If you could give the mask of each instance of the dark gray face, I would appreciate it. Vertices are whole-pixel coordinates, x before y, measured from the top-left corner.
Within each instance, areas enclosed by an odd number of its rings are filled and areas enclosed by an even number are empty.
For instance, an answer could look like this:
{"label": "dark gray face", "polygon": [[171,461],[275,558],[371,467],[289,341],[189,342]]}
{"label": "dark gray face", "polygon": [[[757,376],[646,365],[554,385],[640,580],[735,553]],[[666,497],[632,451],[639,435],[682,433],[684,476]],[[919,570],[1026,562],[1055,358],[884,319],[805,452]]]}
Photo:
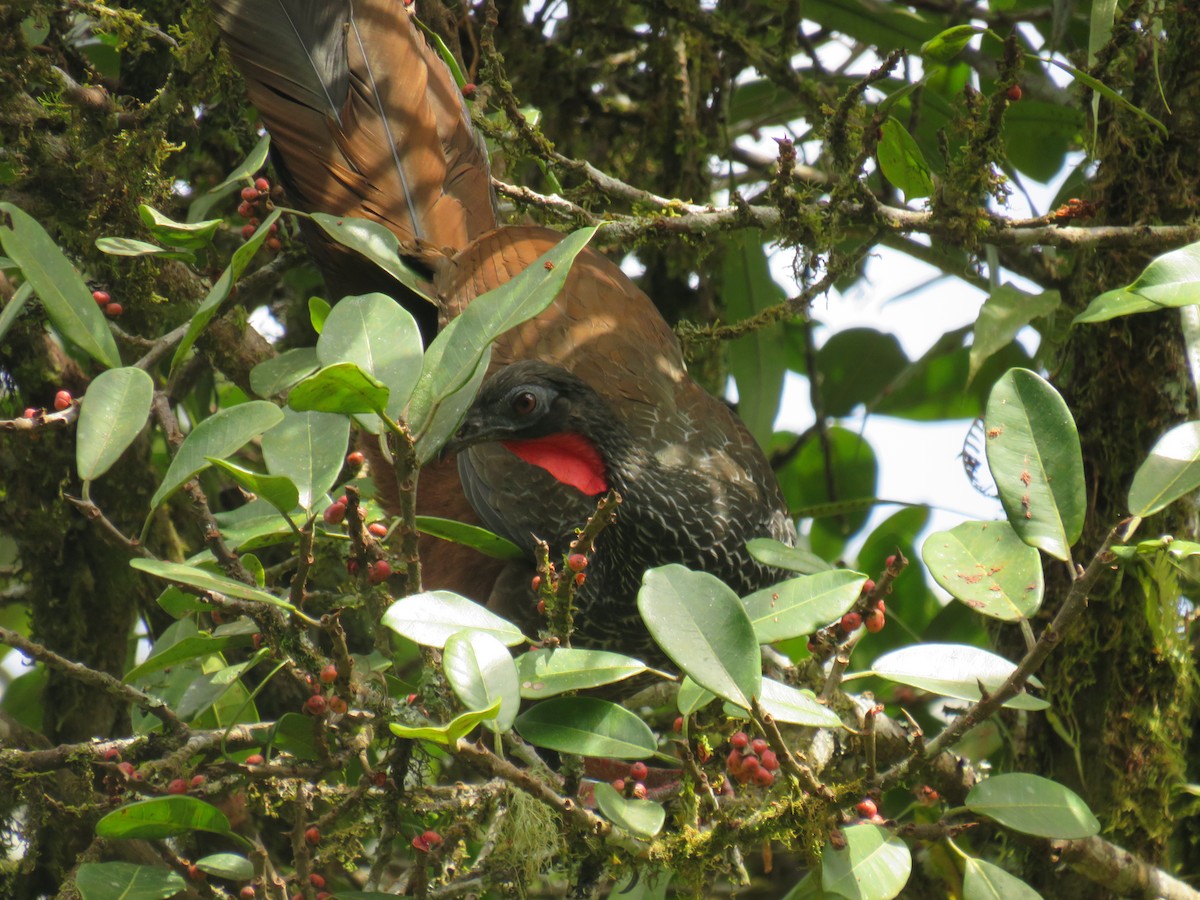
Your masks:
{"label": "dark gray face", "polygon": [[485,383],[455,437],[445,448],[446,452],[458,452],[469,446],[492,441],[529,439],[565,432],[586,433],[588,419],[606,412],[602,399],[583,382],[562,368],[537,361],[522,361],[503,368]]}

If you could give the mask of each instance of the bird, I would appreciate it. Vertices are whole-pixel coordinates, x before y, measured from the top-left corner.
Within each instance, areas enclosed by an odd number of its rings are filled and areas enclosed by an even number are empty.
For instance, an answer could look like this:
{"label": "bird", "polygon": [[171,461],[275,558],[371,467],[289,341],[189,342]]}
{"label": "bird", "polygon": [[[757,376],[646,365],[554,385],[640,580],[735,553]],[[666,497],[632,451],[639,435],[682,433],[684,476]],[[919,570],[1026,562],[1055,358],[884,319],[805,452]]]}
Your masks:
{"label": "bird", "polygon": [[[679,342],[651,299],[613,262],[590,246],[576,256],[561,291],[547,310],[496,339],[487,379],[445,457],[421,471],[417,500],[419,513],[486,525],[530,554],[518,564],[489,560],[460,545],[423,538],[420,550],[424,587],[455,591],[518,618],[531,615],[532,550],[540,539],[561,553],[594,510],[600,485],[622,495],[616,523],[602,532],[578,602],[579,638],[610,649],[643,650],[649,637],[637,624],[636,593],[644,569],[676,561],[719,576],[740,592],[753,591],[783,577],[752,558],[744,544],[753,537],[772,537],[790,544],[797,535],[775,476],[761,449],[727,404],[709,394],[688,375]],[[419,32],[407,5],[397,0],[214,0],[217,25],[272,141],[272,158],[290,202],[303,210],[370,218],[393,230],[405,261],[424,278],[423,293],[436,299],[436,308],[313,228],[305,235],[328,285],[342,295],[376,289],[390,294],[414,313],[426,333],[446,325],[475,298],[509,281],[563,239],[561,233],[538,225],[499,225],[486,153],[450,71]],[[558,457],[574,455],[565,475],[546,448],[557,441]],[[395,485],[377,485],[386,507]],[[535,408],[524,418],[516,407],[529,399]]]}

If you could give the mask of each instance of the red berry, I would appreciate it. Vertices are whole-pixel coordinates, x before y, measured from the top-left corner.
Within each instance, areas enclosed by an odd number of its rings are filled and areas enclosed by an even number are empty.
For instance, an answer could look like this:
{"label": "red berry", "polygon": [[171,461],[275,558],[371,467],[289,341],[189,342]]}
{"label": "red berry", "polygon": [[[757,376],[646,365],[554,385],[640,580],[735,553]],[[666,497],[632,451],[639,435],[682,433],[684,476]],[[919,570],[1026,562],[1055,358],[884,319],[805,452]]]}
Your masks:
{"label": "red berry", "polygon": [[545,615],[546,611],[546,605],[544,599],[539,599],[536,606],[536,610],[539,615]]}
{"label": "red berry", "polygon": [[574,572],[582,572],[587,566],[588,562],[587,557],[582,554],[574,553],[569,556],[567,562],[569,568]]}
{"label": "red berry", "polygon": [[282,246],[281,240],[277,237],[271,236],[265,241],[265,245],[268,250],[272,252],[277,252],[281,250]]}
{"label": "red berry", "polygon": [[263,637],[261,633],[256,632],[252,636],[252,645],[254,650],[257,651],[262,646]]}
{"label": "red berry", "polygon": [[1023,94],[1022,89],[1018,84],[1013,84],[1006,92],[1007,99],[1013,102],[1016,102],[1021,100]]}
{"label": "red berry", "polygon": [[248,756],[244,762],[248,765],[262,765],[265,761],[263,755],[256,753]]}
{"label": "red berry", "polygon": [[248,202],[252,203],[258,200],[260,192],[256,187],[246,187],[241,190],[240,195],[242,200]]}
{"label": "red berry", "polygon": [[167,788],[167,792],[170,794],[185,794],[188,788],[186,782],[181,778],[176,778],[170,782]]}
{"label": "red berry", "polygon": [[255,225],[251,224],[245,224],[241,230],[241,236],[243,240],[249,240],[255,233],[257,229]]}
{"label": "red berry", "polygon": [[58,411],[62,411],[70,407],[72,403],[72,397],[69,391],[61,390],[56,393],[54,400],[54,408]]}
{"label": "red berry", "polygon": [[733,734],[730,739],[730,743],[732,747],[738,750],[744,750],[749,744],[750,739],[746,733],[740,731]]}
{"label": "red berry", "polygon": [[338,678],[338,670],[336,664],[330,663],[322,668],[319,674],[320,681],[327,684],[332,684]]}
{"label": "red berry", "polygon": [[757,738],[752,741],[750,745],[752,752],[760,756],[769,749],[769,745],[767,741],[761,738]]}
{"label": "red berry", "polygon": [[611,786],[619,793],[624,793],[626,787],[626,783],[625,779],[618,778],[611,782]]}
{"label": "red berry", "polygon": [[309,877],[309,881],[312,886],[318,890],[323,889],[326,885],[326,881],[323,876],[317,873],[312,873]]}
{"label": "red berry", "polygon": [[766,749],[760,756],[760,764],[762,768],[771,771],[779,770],[780,765],[777,756],[771,749]]}
{"label": "red berry", "polygon": [[264,177],[260,177],[255,180],[254,185],[257,190],[261,193],[267,193],[270,189],[270,182]]}
{"label": "red berry", "polygon": [[245,885],[240,889],[239,894],[240,900],[253,900],[256,896],[255,888],[251,885]]}
{"label": "red berry", "polygon": [[390,564],[384,560],[380,560],[368,566],[368,582],[372,584],[380,584],[392,575],[392,571]]}
{"label": "red berry", "polygon": [[575,575],[575,583],[577,586],[581,586],[585,583],[586,579],[586,573],[580,572]]}
{"label": "red berry", "polygon": [[254,207],[249,201],[244,201],[238,205],[237,211],[238,215],[245,219],[248,219],[252,217],[254,212]]}
{"label": "red berry", "polygon": [[320,694],[314,694],[308,698],[305,704],[305,711],[310,714],[316,716],[322,715],[326,712],[327,706],[326,698]]}
{"label": "red berry", "polygon": [[739,750],[733,749],[728,755],[726,761],[727,768],[732,775],[739,776],[742,770],[742,765],[743,757]]}
{"label": "red berry", "polygon": [[763,768],[758,768],[753,774],[753,780],[757,785],[765,787],[772,785],[775,777],[774,772]]}
{"label": "red berry", "polygon": [[437,832],[432,830],[428,830],[423,833],[422,838],[427,842],[429,846],[434,847],[441,845],[443,842],[443,837]]}
{"label": "red berry", "polygon": [[858,629],[863,624],[862,616],[858,612],[852,611],[845,614],[840,621],[840,626],[843,632],[848,634]]}
{"label": "red berry", "polygon": [[678,733],[682,731],[684,721],[681,715],[674,720],[672,728],[674,732]]}
{"label": "red berry", "polygon": [[886,824],[886,820],[880,815],[876,814],[877,815],[871,816],[869,820],[871,824],[880,825]]}
{"label": "red berry", "polygon": [[25,408],[23,412],[23,418],[32,419],[36,418],[38,414],[38,410],[35,408]]}
{"label": "red berry", "polygon": [[344,520],[347,506],[339,501],[333,503],[325,509],[323,515],[324,521],[328,524],[334,525],[341,524]]}
{"label": "red berry", "polygon": [[358,572],[360,567],[358,559],[351,559],[347,561],[347,570],[350,575],[356,575]]}
{"label": "red berry", "polygon": [[204,784],[206,780],[205,776],[197,774],[190,780],[189,786],[192,788],[197,788]]}
{"label": "red berry", "polygon": [[272,222],[268,227],[268,235],[274,235],[278,234],[279,230],[278,223]]}
{"label": "red berry", "polygon": [[320,830],[317,827],[313,826],[306,830],[304,837],[306,842],[310,846],[315,846],[320,842],[321,838]]}
{"label": "red berry", "polygon": [[123,313],[123,305],[117,302],[113,302],[108,304],[105,308],[105,314],[111,318],[115,318],[121,316]]}
{"label": "red berry", "polygon": [[648,775],[648,768],[645,763],[640,761],[632,764],[630,768],[630,777],[637,781],[643,781]]}
{"label": "red berry", "polygon": [[195,881],[199,881],[205,879],[205,873],[200,870],[196,865],[192,864],[187,867],[187,875],[190,880]]}
{"label": "red berry", "polygon": [[118,764],[118,769],[128,778],[133,778],[137,775],[136,770],[133,764],[129,762],[122,762]]}
{"label": "red berry", "polygon": [[345,700],[339,696],[334,695],[329,698],[328,702],[330,711],[338,715],[344,715],[348,710],[348,706]]}
{"label": "red berry", "polygon": [[646,787],[643,783],[639,782],[634,784],[631,793],[633,798],[638,799],[646,799],[647,795],[647,791]]}
{"label": "red berry", "polygon": [[416,693],[410,693],[406,698],[406,703],[410,705],[416,701],[418,696]]}
{"label": "red berry", "polygon": [[463,85],[461,90],[464,97],[470,99],[476,94],[477,86],[473,83],[468,82]]}
{"label": "red berry", "polygon": [[365,458],[363,453],[359,451],[353,451],[346,455],[345,461],[347,465],[356,468],[364,464]]}
{"label": "red berry", "polygon": [[864,595],[871,593],[876,588],[876,583],[871,579],[867,579],[862,587],[861,592]]}
{"label": "red berry", "polygon": [[871,798],[864,798],[855,807],[857,812],[863,817],[869,819],[878,813],[878,809],[876,804]]}
{"label": "red berry", "polygon": [[105,761],[112,762],[121,762],[121,755],[119,749],[112,747],[105,751],[104,757]]}
{"label": "red berry", "polygon": [[373,774],[372,779],[374,786],[381,788],[385,787],[387,783],[388,777],[386,773],[382,771],[378,771]]}
{"label": "red berry", "polygon": [[741,769],[743,776],[753,776],[755,772],[759,770],[761,766],[759,759],[752,755],[746,755],[742,758]]}
{"label": "red berry", "polygon": [[384,523],[377,522],[369,524],[368,529],[369,533],[376,537],[385,537],[389,531],[387,527]]}
{"label": "red berry", "polygon": [[104,306],[111,302],[111,296],[107,291],[97,290],[92,292],[93,300],[100,306]]}
{"label": "red berry", "polygon": [[540,588],[541,582],[542,580],[540,575],[538,576],[534,576],[531,581],[531,587],[532,591],[537,592]]}
{"label": "red berry", "polygon": [[883,629],[885,624],[885,617],[883,613],[877,610],[872,610],[866,615],[865,624],[869,633],[877,633]]}
{"label": "red berry", "polygon": [[885,561],[885,565],[888,570],[892,570],[895,566],[898,558],[894,555],[889,555]]}

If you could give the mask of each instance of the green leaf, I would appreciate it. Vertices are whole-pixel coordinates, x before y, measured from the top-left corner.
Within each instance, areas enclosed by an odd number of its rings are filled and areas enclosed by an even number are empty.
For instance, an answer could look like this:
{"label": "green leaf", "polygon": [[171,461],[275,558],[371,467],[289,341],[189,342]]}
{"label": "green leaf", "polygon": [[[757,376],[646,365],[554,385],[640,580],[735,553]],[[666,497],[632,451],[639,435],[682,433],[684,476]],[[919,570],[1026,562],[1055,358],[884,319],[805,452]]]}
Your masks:
{"label": "green leaf", "polygon": [[646,671],[648,667],[643,662],[621,654],[604,651],[567,648],[531,650],[517,657],[516,664],[520,682],[520,696],[529,699],[540,699],[574,690],[584,690],[620,681]]}
{"label": "green leaf", "polygon": [[242,487],[247,491],[268,502],[286,516],[299,504],[299,493],[296,486],[289,477],[281,475],[267,475],[253,471],[218,458],[209,458],[208,461],[228,474]]}
{"label": "green leaf", "polygon": [[[997,655],[973,646],[955,644],[923,643],[887,653],[877,658],[872,665],[871,672],[877,676],[944,696],[975,702],[982,698],[981,687],[991,695],[999,689],[1016,668],[1014,664]],[[1026,693],[1019,693],[1005,703],[1005,707],[1028,710],[1046,709],[1049,704]],[[1029,684],[1041,688],[1041,682],[1031,676]]]}
{"label": "green leaf", "polygon": [[381,623],[418,644],[435,647],[444,647],[447,640],[456,633],[465,630],[487,632],[507,647],[529,641],[516,626],[469,599],[448,591],[431,591],[406,597],[393,603],[384,614]]}
{"label": "green leaf", "polygon": [[790,547],[776,540],[767,538],[756,538],[749,541],[746,546],[752,557],[769,566],[807,574],[813,574],[833,569],[833,565],[810,551],[801,547]]}
{"label": "green leaf", "polygon": [[435,305],[437,301],[430,295],[428,282],[413,269],[406,265],[401,257],[399,240],[387,227],[375,221],[352,216],[336,216],[323,213],[312,213],[311,218],[334,240],[366,257],[418,296]]}
{"label": "green leaf", "polygon": [[281,210],[276,209],[269,213],[251,237],[235,250],[229,264],[212,287],[191,318],[188,328],[172,358],[170,367],[173,372],[190,350],[199,335],[219,310],[220,306],[230,295],[235,284],[270,234],[270,228],[281,215]]}
{"label": "green leaf", "polygon": [[6,254],[19,266],[26,281],[37,295],[51,322],[60,334],[106,367],[115,368],[121,365],[120,355],[107,322],[78,271],[38,222],[11,203],[0,202],[0,242]]}
{"label": "green leaf", "polygon": [[353,363],[338,363],[321,369],[295,386],[288,395],[288,406],[297,411],[312,411],[348,415],[374,412],[381,415],[388,405],[389,393],[387,387]]}
{"label": "green leaf", "polygon": [[845,846],[840,850],[827,843],[821,855],[822,887],[826,892],[854,900],[888,900],[900,894],[908,880],[912,867],[911,854],[903,840],[890,834],[884,829],[872,824],[861,824],[843,828]]}
{"label": "green leaf", "polygon": [[142,558],[135,558],[130,561],[130,567],[157,577],[236,598],[266,603],[294,611],[294,605],[263,590],[249,586],[224,576],[183,564]]}
{"label": "green leaf", "polygon": [[489,633],[473,630],[456,632],[446,640],[443,656],[443,667],[447,680],[462,703],[470,710],[491,708],[498,699],[501,705],[496,717],[484,723],[495,732],[504,733],[510,730],[520,708],[521,694],[516,665],[505,646]]}
{"label": "green leaf", "polygon": [[425,534],[470,547],[489,557],[504,560],[516,560],[525,558],[525,552],[515,544],[481,527],[438,517],[428,516],[417,516],[415,522],[417,529]]}
{"label": "green leaf", "polygon": [[517,718],[515,724],[522,737],[536,746],[577,755],[625,759],[641,759],[652,755],[657,748],[653,732],[636,714],[611,702],[588,697],[553,698],[535,705]]}
{"label": "green leaf", "polygon": [[1141,517],[1150,516],[1200,487],[1200,422],[1186,422],[1173,428],[1159,439],[1135,474],[1129,492],[1128,503],[1132,514]]}
{"label": "green leaf", "polygon": [[746,709],[761,692],[761,651],[751,621],[736,594],[718,579],[707,573],[693,572],[681,565],[671,564],[646,571],[638,596],[638,608],[652,636],[668,656],[692,679],[718,696]]}
{"label": "green leaf", "polygon": [[1035,54],[1026,54],[1027,58],[1036,60],[1042,63],[1052,65],[1068,73],[1075,79],[1103,96],[1136,115],[1159,130],[1165,136],[1169,135],[1167,128],[1162,122],[1144,110],[1132,103],[1119,93],[1086,72],[1058,59],[1040,57]]}
{"label": "green leaf", "polygon": [[250,377],[251,387],[255,394],[263,398],[270,398],[284,393],[291,387],[318,369],[320,364],[314,347],[304,347],[288,350],[257,365],[251,370]]}
{"label": "green leaf", "polygon": [[[422,439],[429,430],[439,407],[446,403],[476,376],[485,352],[497,337],[546,309],[561,290],[574,260],[595,234],[597,227],[589,227],[573,232],[504,284],[474,299],[431,344],[426,353],[421,374],[411,399],[408,420],[418,440],[418,458],[423,462],[431,458],[440,447],[440,441]],[[440,437],[442,442],[452,433],[457,423],[456,415]],[[473,399],[472,395],[461,399],[462,414]]]}
{"label": "green leaf", "polygon": [[1007,521],[965,522],[950,530],[929,535],[922,547],[922,557],[937,583],[958,600],[980,613],[1004,621],[1015,621],[1031,617],[1041,604],[1044,588],[1043,569],[1038,551],[1024,543]]}
{"label": "green leaf", "polygon": [[314,733],[314,723],[311,717],[297,713],[287,713],[280,717],[271,733],[270,747],[289,754],[300,760],[314,760],[320,758]]}
{"label": "green leaf", "polygon": [[[911,363],[895,336],[872,328],[846,328],[829,337],[816,353],[815,368],[821,375],[821,398],[826,416],[840,417],[851,416],[859,405],[873,403]],[[871,359],[871,366],[862,365],[863,359]]]}
{"label": "green leaf", "polygon": [[192,831],[204,831],[219,834],[242,841],[231,829],[228,818],[216,807],[197,798],[180,795],[173,795],[134,802],[115,810],[101,818],[96,825],[97,837],[152,840],[177,836]]}
{"label": "green leaf", "polygon": [[677,709],[684,716],[688,716],[712,702],[716,697],[713,693],[700,686],[689,677],[684,676],[676,700]]}
{"label": "green leaf", "polygon": [[195,255],[189,251],[173,250],[132,238],[116,237],[102,237],[96,239],[95,244],[98,250],[109,255],[128,257],[156,256],[168,259],[175,259],[191,263],[195,260]]}
{"label": "green leaf", "polygon": [[180,487],[209,465],[209,458],[226,458],[252,439],[275,425],[283,419],[283,411],[272,403],[265,401],[250,401],[220,411],[196,425],[180,447],[172,461],[162,482],[151,499],[150,508],[155,508]]}
{"label": "green leaf", "polygon": [[1022,881],[998,866],[981,859],[967,857],[964,861],[963,900],[1041,900],[1041,895]]}
{"label": "green leaf", "polygon": [[598,810],[615,825],[635,835],[648,838],[654,837],[661,829],[665,821],[665,811],[661,804],[643,799],[626,798],[608,783],[599,782],[594,785],[594,794]]}
{"label": "green leaf", "polygon": [[0,340],[2,340],[14,324],[30,298],[34,296],[32,285],[26,281],[21,284],[0,313]]}
{"label": "green leaf", "polygon": [[84,863],[78,869],[75,876],[75,885],[83,900],[166,900],[186,890],[186,882],[179,874],[164,867],[138,865],[125,862],[106,862],[102,863]]}
{"label": "green leaf", "polygon": [[854,605],[866,580],[866,576],[847,570],[833,570],[788,580],[745,597],[742,601],[753,626],[757,640],[761,645],[811,633],[838,619]]}
{"label": "green leaf", "polygon": [[876,151],[880,167],[885,177],[903,193],[908,201],[929,196],[933,190],[933,183],[929,167],[919,146],[901,123],[890,116],[881,128],[881,136]]}
{"label": "green leaf", "polygon": [[235,881],[249,881],[254,875],[253,864],[245,857],[231,853],[215,853],[203,857],[195,862],[196,867],[207,874],[217,877]]}
{"label": "green leaf", "polygon": [[266,163],[270,145],[270,136],[265,133],[245,159],[220,183],[209,189],[192,203],[188,212],[188,221],[196,221],[204,217],[213,206],[240,184],[249,184],[251,179]]}
{"label": "green leaf", "polygon": [[1200,241],[1162,255],[1154,259],[1127,289],[1131,292],[1161,306],[1178,307],[1200,303]]}
{"label": "green leaf", "polygon": [[425,740],[451,747],[455,746],[459,740],[479,725],[495,717],[499,712],[502,702],[498,697],[488,709],[466,712],[456,717],[449,723],[443,726],[407,726],[390,722],[389,727],[393,734],[399,737],[412,740]]}
{"label": "green leaf", "polygon": [[124,677],[124,681],[131,684],[142,680],[148,675],[193,659],[205,659],[221,652],[233,643],[248,643],[244,636],[231,636],[217,637],[205,634],[197,634],[180,640],[165,647],[161,652],[155,653],[129,671]]}
{"label": "green leaf", "polygon": [[945,30],[923,44],[920,49],[920,55],[930,61],[943,64],[948,63],[963,50],[966,46],[975,36],[986,33],[986,29],[980,27],[968,25],[958,25]]}
{"label": "green leaf", "polygon": [[[263,434],[261,443],[264,461],[273,476],[284,476],[297,487],[299,504],[307,511],[311,511],[315,505],[335,483],[342,468],[349,438],[350,422],[345,416],[316,412],[298,412],[290,409],[285,411],[281,422]],[[294,504],[283,511],[290,512]]]}
{"label": "green leaf", "polygon": [[93,380],[81,401],[76,440],[76,463],[80,479],[84,481],[94,480],[109,470],[132,443],[145,426],[153,397],[154,386],[152,378],[140,368],[126,367],[103,371]]}
{"label": "green leaf", "polygon": [[1094,298],[1085,310],[1074,317],[1072,324],[1096,323],[1110,320],[1117,317],[1159,310],[1164,307],[1124,288],[1108,291]]}
{"label": "green leaf", "polygon": [[1068,840],[1087,838],[1099,834],[1099,822],[1082,799],[1066,787],[1040,776],[1022,773],[1011,773],[989,777],[972,788],[965,801],[966,807],[976,814],[984,815],[1013,830],[1045,838]]}
{"label": "green leaf", "polygon": [[320,297],[313,296],[308,299],[308,306],[310,321],[314,330],[318,335],[322,334],[326,320],[332,308],[329,302]]}
{"label": "green leaf", "polygon": [[970,361],[969,380],[973,380],[985,361],[1013,341],[1019,331],[1035,319],[1049,315],[1061,305],[1061,297],[1057,290],[1046,291],[1038,294],[1029,294],[1007,283],[995,287],[981,309],[974,326],[974,338],[970,351]]}
{"label": "green leaf", "polygon": [[321,363],[326,366],[342,362],[353,363],[387,387],[390,393],[386,411],[390,418],[399,419],[420,374],[422,366],[422,345],[419,330],[413,317],[394,300],[383,293],[343,298],[326,316],[316,348]]}
{"label": "green leaf", "polygon": [[838,715],[826,706],[818,702],[812,691],[798,689],[764,677],[760,702],[763,711],[779,722],[819,728],[840,728],[844,727]]}
{"label": "green leaf", "polygon": [[1079,437],[1069,408],[1054,388],[1036,373],[1025,369],[1013,369],[1006,373],[991,390],[985,415],[986,450],[989,467],[1010,523],[1025,542],[1064,562],[1071,557],[1070,548],[1081,535],[1087,502]]}
{"label": "green leaf", "polygon": [[218,229],[224,223],[222,218],[186,223],[178,222],[145,204],[139,204],[138,209],[139,217],[156,239],[171,246],[193,251],[204,249],[210,245]]}

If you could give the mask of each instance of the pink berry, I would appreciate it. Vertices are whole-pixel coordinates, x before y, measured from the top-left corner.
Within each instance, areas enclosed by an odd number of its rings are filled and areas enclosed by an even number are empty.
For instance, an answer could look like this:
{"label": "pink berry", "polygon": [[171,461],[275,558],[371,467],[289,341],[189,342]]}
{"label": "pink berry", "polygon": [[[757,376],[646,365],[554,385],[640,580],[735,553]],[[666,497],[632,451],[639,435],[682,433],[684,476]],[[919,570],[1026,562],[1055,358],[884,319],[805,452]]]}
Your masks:
{"label": "pink berry", "polygon": [[752,776],[761,766],[759,759],[752,755],[747,755],[742,757],[741,770],[744,775]]}
{"label": "pink berry", "polygon": [[387,527],[384,523],[377,522],[369,524],[368,528],[368,532],[375,537],[385,537],[389,531]]}
{"label": "pink berry", "polygon": [[348,706],[345,700],[337,695],[331,695],[328,701],[329,708],[332,713],[339,715],[344,715],[348,710]]}
{"label": "pink berry", "polygon": [[187,783],[181,778],[176,778],[170,782],[167,788],[167,792],[170,794],[185,794],[187,791]]}
{"label": "pink berry", "polygon": [[320,830],[314,826],[307,829],[305,833],[305,841],[310,846],[315,846],[321,841],[321,835]]}
{"label": "pink berry", "polygon": [[845,614],[840,621],[840,627],[844,633],[849,634],[858,629],[862,624],[862,616],[858,612],[852,611]]}
{"label": "pink berry", "polygon": [[760,768],[753,773],[753,780],[757,785],[765,787],[772,785],[775,777],[774,772],[764,768]]}
{"label": "pink berry", "polygon": [[640,761],[632,764],[630,768],[630,777],[637,781],[643,781],[648,775],[648,768],[645,763]]}
{"label": "pink berry", "polygon": [[241,228],[241,236],[243,240],[249,240],[255,233],[257,229],[255,225],[247,224]]}
{"label": "pink berry", "polygon": [[203,785],[206,780],[205,776],[197,774],[198,775],[193,776],[189,783],[190,788],[197,788]]}
{"label": "pink berry", "polygon": [[259,199],[259,190],[254,187],[245,187],[240,191],[240,196],[243,201],[253,203]]}
{"label": "pink berry", "polygon": [[105,314],[111,318],[115,318],[121,316],[123,313],[123,305],[117,302],[113,302],[108,304],[105,308]]}
{"label": "pink berry", "polygon": [[309,881],[312,886],[318,890],[323,889],[326,885],[326,881],[324,877],[317,873],[311,873],[309,876]]}
{"label": "pink berry", "polygon": [[347,506],[339,501],[333,503],[325,509],[323,515],[324,521],[328,524],[334,525],[341,524],[344,520]]}
{"label": "pink berry", "polygon": [[865,624],[869,633],[877,633],[883,629],[885,625],[885,617],[883,613],[877,610],[872,610],[866,615]]}
{"label": "pink berry", "polygon": [[136,770],[133,764],[129,762],[122,762],[118,764],[118,769],[128,778],[133,778],[136,774]]}
{"label": "pink berry", "polygon": [[856,805],[856,811],[863,817],[869,819],[878,813],[878,809],[876,804],[871,798],[865,798]]}
{"label": "pink berry", "polygon": [[322,668],[319,674],[320,682],[327,684],[332,684],[338,678],[338,670],[336,664],[330,663]]}
{"label": "pink berry", "polygon": [[261,193],[269,192],[270,188],[270,183],[265,177],[260,177],[255,180],[254,187]]}
{"label": "pink berry", "polygon": [[726,766],[730,773],[736,777],[740,775],[742,770],[743,757],[739,750],[734,749],[728,755],[726,761]]}
{"label": "pink berry", "polygon": [[744,732],[739,731],[733,734],[730,739],[730,743],[733,748],[739,750],[744,750],[749,744],[750,740],[748,735]]}
{"label": "pink berry", "polygon": [[263,755],[256,753],[248,756],[244,762],[248,765],[262,765],[265,761]]}
{"label": "pink berry", "polygon": [[115,747],[111,747],[105,752],[104,757],[105,761],[112,762],[121,762],[121,755],[119,750]]}
{"label": "pink berry", "polygon": [[762,768],[771,771],[775,771],[779,769],[780,765],[777,756],[773,751],[769,749],[760,754],[760,764]]}
{"label": "pink berry", "polygon": [[36,408],[25,408],[23,412],[23,418],[32,419],[37,418],[38,411]]}
{"label": "pink berry", "polygon": [[646,787],[643,783],[639,782],[634,785],[631,793],[633,798],[638,799],[646,799],[648,791]]}
{"label": "pink berry", "polygon": [[242,201],[239,205],[237,211],[238,215],[245,219],[253,217],[254,207],[249,201]]}
{"label": "pink berry", "polygon": [[364,464],[365,458],[364,453],[357,451],[353,451],[346,455],[345,461],[348,466],[356,468]]}
{"label": "pink berry", "polygon": [[390,564],[384,560],[380,560],[368,566],[368,582],[372,584],[380,584],[392,575],[392,571]]}
{"label": "pink berry", "polygon": [[69,391],[61,390],[56,393],[54,400],[54,408],[58,411],[64,411],[72,405],[72,397]]}
{"label": "pink berry", "polygon": [[92,292],[93,300],[100,306],[105,306],[111,302],[111,296],[108,292],[100,290]]}
{"label": "pink berry", "polygon": [[626,785],[625,779],[618,778],[611,782],[611,787],[619,793],[624,793]]}
{"label": "pink berry", "polygon": [[672,726],[672,730],[677,733],[681,732],[683,728],[684,721],[682,716],[678,716],[674,721]]}
{"label": "pink berry", "polygon": [[323,715],[327,709],[327,700],[322,694],[314,694],[308,698],[305,704],[305,711],[310,714],[316,716]]}
{"label": "pink berry", "polygon": [[865,595],[870,593],[876,588],[876,583],[871,579],[867,579],[864,584],[860,592]]}
{"label": "pink berry", "polygon": [[578,573],[583,571],[587,566],[588,562],[587,557],[582,554],[576,553],[569,555],[567,562],[569,568],[574,572]]}
{"label": "pink berry", "polygon": [[240,889],[239,894],[240,900],[255,900],[256,894],[255,888],[251,885],[245,885]]}
{"label": "pink berry", "polygon": [[752,751],[753,752],[761,757],[762,754],[769,749],[769,745],[767,741],[761,738],[757,738],[752,741],[750,746]]}

